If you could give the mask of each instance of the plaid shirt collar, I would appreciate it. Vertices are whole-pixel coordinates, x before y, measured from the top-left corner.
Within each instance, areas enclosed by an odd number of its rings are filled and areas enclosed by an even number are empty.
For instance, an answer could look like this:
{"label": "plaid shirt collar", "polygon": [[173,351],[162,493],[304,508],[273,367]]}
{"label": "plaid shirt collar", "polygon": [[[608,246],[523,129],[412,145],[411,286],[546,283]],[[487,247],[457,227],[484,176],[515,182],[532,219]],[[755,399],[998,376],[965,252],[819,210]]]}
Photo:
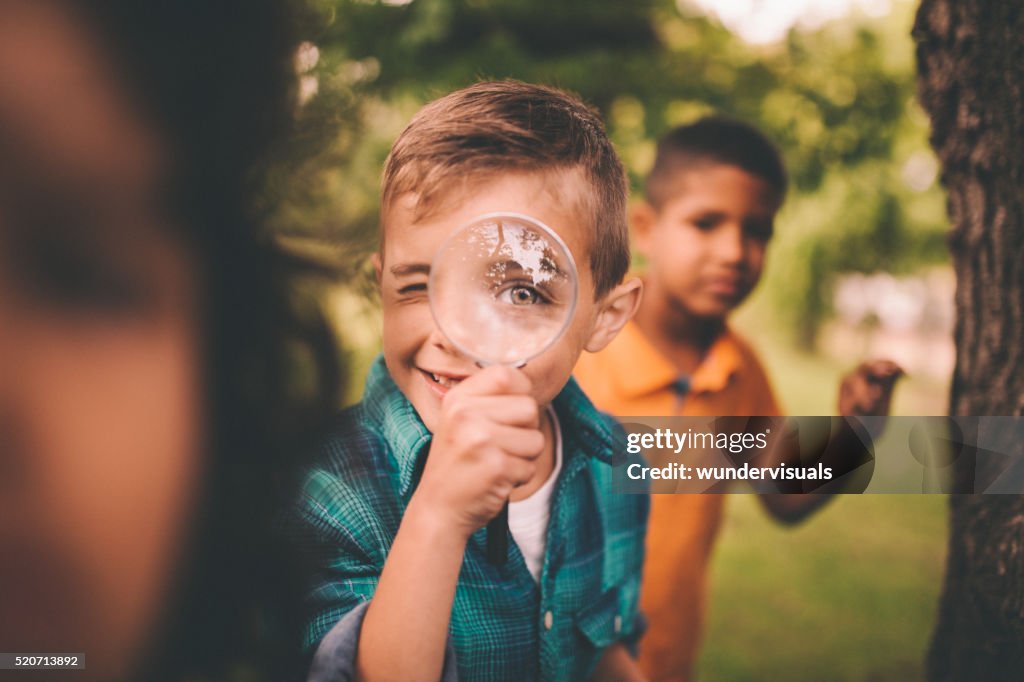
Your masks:
{"label": "plaid shirt collar", "polygon": [[[378,356],[369,372],[362,401],[367,419],[378,427],[383,438],[391,446],[393,455],[397,463],[401,495],[407,498],[416,481],[417,471],[428,452],[432,434],[425,426],[411,403],[395,384],[387,369],[382,356]],[[568,382],[552,403],[559,418],[562,436],[565,474],[572,474],[586,463],[585,458],[572,456],[576,453],[584,453],[605,462],[611,463],[616,439],[609,421],[600,417],[596,409],[571,377]]]}

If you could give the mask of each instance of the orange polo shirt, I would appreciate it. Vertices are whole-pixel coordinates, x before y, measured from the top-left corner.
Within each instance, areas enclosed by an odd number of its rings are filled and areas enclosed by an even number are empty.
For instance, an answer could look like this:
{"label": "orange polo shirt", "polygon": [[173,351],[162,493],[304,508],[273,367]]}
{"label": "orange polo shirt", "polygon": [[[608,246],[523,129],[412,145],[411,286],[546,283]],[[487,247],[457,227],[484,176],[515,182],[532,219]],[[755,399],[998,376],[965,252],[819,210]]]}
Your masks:
{"label": "orange polo shirt", "polygon": [[[584,353],[575,369],[576,379],[597,407],[616,416],[778,416],[780,411],[763,368],[752,349],[728,328],[712,345],[700,366],[690,377],[690,391],[681,399],[672,386],[681,377],[675,366],[652,346],[634,323],[630,322],[607,348],[596,354]],[[640,665],[651,681],[689,681],[699,645],[703,619],[707,566],[722,516],[723,494],[670,494],[652,496],[641,598],[641,605],[649,625],[640,646]]]}

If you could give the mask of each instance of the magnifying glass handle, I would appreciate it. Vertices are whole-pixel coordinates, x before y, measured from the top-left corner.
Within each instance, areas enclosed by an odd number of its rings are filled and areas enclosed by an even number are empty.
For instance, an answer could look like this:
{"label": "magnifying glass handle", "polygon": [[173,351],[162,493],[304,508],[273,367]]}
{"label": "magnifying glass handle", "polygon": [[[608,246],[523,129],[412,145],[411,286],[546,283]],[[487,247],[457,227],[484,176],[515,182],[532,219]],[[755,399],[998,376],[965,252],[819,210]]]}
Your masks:
{"label": "magnifying glass handle", "polygon": [[507,562],[508,550],[508,503],[506,502],[501,512],[490,521],[487,526],[486,543],[487,560],[494,566],[503,566]]}

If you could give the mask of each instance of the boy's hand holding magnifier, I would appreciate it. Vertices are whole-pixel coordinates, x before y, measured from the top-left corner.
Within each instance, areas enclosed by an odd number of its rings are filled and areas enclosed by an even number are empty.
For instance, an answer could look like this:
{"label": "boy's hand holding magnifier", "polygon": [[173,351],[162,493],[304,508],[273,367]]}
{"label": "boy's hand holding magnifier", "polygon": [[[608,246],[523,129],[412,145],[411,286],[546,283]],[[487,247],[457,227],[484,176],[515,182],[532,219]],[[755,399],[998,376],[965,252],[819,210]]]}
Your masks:
{"label": "boy's hand holding magnifier", "polygon": [[507,502],[514,489],[532,479],[545,444],[538,404],[530,394],[531,380],[518,369],[553,345],[565,331],[573,317],[578,295],[578,279],[575,264],[567,246],[551,229],[535,219],[518,213],[482,215],[447,239],[433,259],[428,286],[431,311],[438,328],[452,346],[484,368],[453,387],[443,398],[440,423],[435,433],[419,492],[445,509],[454,511],[452,521],[470,534],[488,521],[487,551],[490,562],[503,565],[508,553]]}

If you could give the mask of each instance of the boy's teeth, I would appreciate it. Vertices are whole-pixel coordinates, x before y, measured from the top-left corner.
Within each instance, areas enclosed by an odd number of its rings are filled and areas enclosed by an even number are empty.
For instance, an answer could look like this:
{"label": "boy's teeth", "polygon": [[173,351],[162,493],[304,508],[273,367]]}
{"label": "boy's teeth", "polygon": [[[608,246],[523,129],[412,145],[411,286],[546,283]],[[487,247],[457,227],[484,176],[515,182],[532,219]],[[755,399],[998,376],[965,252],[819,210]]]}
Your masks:
{"label": "boy's teeth", "polygon": [[439,384],[446,387],[450,387],[458,383],[457,381],[447,377],[443,377],[438,375],[434,373],[429,373],[434,381]]}

